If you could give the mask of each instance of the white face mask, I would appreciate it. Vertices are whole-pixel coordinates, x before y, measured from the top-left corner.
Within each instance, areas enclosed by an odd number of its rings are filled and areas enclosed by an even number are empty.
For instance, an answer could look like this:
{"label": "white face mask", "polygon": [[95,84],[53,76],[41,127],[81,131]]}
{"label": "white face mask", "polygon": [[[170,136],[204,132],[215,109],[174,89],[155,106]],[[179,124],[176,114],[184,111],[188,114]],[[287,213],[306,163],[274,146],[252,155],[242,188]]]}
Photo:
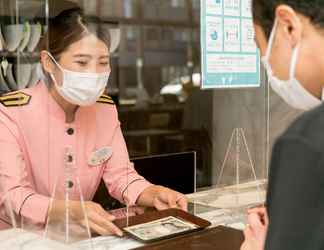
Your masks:
{"label": "white face mask", "polygon": [[270,84],[273,90],[287,103],[292,107],[297,109],[304,110],[309,110],[321,104],[323,102],[308,92],[303,86],[295,77],[296,67],[298,58],[299,48],[299,44],[293,49],[289,73],[289,80],[281,80],[274,76],[269,60],[272,48],[274,41],[275,34],[277,27],[277,22],[276,20],[270,36],[267,50],[265,56],[261,59],[266,70]]}
{"label": "white face mask", "polygon": [[52,79],[59,94],[67,101],[72,104],[80,106],[89,106],[94,104],[100,97],[103,94],[108,82],[110,72],[106,72],[101,74],[93,73],[87,73],[75,72],[64,69],[58,64],[52,55],[49,52],[48,54],[55,63],[63,73],[62,86],[59,86],[53,74],[50,74]]}

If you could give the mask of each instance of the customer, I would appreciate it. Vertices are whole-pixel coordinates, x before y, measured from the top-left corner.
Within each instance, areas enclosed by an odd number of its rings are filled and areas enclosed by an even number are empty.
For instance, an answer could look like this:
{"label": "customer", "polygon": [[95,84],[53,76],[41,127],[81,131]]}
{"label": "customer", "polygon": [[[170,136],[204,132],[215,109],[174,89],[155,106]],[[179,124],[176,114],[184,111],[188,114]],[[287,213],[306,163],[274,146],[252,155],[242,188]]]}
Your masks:
{"label": "customer", "polygon": [[319,0],[253,0],[252,4],[256,37],[256,41],[263,57],[263,62],[267,72],[272,89],[294,108],[311,111],[307,112],[291,125],[287,130],[277,141],[274,147],[271,161],[267,202],[267,209],[259,208],[249,211],[249,225],[245,231],[245,240],[241,250],[257,250],[261,249],[274,250],[301,250],[324,249],[324,196],[322,192],[324,188],[324,106],[322,105],[324,80],[324,1]]}

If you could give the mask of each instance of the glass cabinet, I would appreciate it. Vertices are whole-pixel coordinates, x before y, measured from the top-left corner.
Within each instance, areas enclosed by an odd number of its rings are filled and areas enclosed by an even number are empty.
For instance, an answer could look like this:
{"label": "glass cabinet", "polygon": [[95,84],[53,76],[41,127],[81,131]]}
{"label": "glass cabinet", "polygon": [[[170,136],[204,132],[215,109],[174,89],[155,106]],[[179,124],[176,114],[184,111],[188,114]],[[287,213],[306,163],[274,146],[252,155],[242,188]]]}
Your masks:
{"label": "glass cabinet", "polygon": [[14,1],[0,1],[0,25],[0,58],[1,62],[0,79],[0,91],[2,94],[33,86],[37,83],[39,75],[39,56],[38,45],[43,35],[46,30],[48,19],[46,15],[47,5],[47,1],[27,0],[18,0]]}

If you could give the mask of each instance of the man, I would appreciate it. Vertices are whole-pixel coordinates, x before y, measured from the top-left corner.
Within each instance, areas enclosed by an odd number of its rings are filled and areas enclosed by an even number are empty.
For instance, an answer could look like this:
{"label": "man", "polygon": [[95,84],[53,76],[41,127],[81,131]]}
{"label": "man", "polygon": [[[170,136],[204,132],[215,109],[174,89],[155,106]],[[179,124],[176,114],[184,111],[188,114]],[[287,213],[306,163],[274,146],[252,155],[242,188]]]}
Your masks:
{"label": "man", "polygon": [[272,159],[270,169],[267,208],[259,208],[249,211],[249,224],[245,231],[245,241],[240,249],[245,250],[273,249],[296,250],[324,249],[324,197],[322,193],[324,180],[324,137],[323,133],[324,123],[324,106],[322,106],[324,79],[324,0],[253,0],[252,5],[257,44],[261,51],[264,63],[272,89],[292,107],[303,110],[308,111],[289,127],[285,133],[278,139],[273,149]]}

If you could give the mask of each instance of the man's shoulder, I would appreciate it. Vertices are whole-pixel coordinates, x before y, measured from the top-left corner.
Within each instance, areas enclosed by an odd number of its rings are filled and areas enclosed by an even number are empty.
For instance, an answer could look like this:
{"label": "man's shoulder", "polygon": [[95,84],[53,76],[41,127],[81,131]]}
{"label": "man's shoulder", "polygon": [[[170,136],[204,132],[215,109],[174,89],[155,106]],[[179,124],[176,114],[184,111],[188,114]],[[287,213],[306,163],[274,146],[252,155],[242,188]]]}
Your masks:
{"label": "man's shoulder", "polygon": [[324,151],[324,112],[324,104],[312,110],[307,112],[306,112],[296,119],[288,128],[280,138],[300,138],[305,141],[309,142],[311,144],[316,148],[320,149]]}

